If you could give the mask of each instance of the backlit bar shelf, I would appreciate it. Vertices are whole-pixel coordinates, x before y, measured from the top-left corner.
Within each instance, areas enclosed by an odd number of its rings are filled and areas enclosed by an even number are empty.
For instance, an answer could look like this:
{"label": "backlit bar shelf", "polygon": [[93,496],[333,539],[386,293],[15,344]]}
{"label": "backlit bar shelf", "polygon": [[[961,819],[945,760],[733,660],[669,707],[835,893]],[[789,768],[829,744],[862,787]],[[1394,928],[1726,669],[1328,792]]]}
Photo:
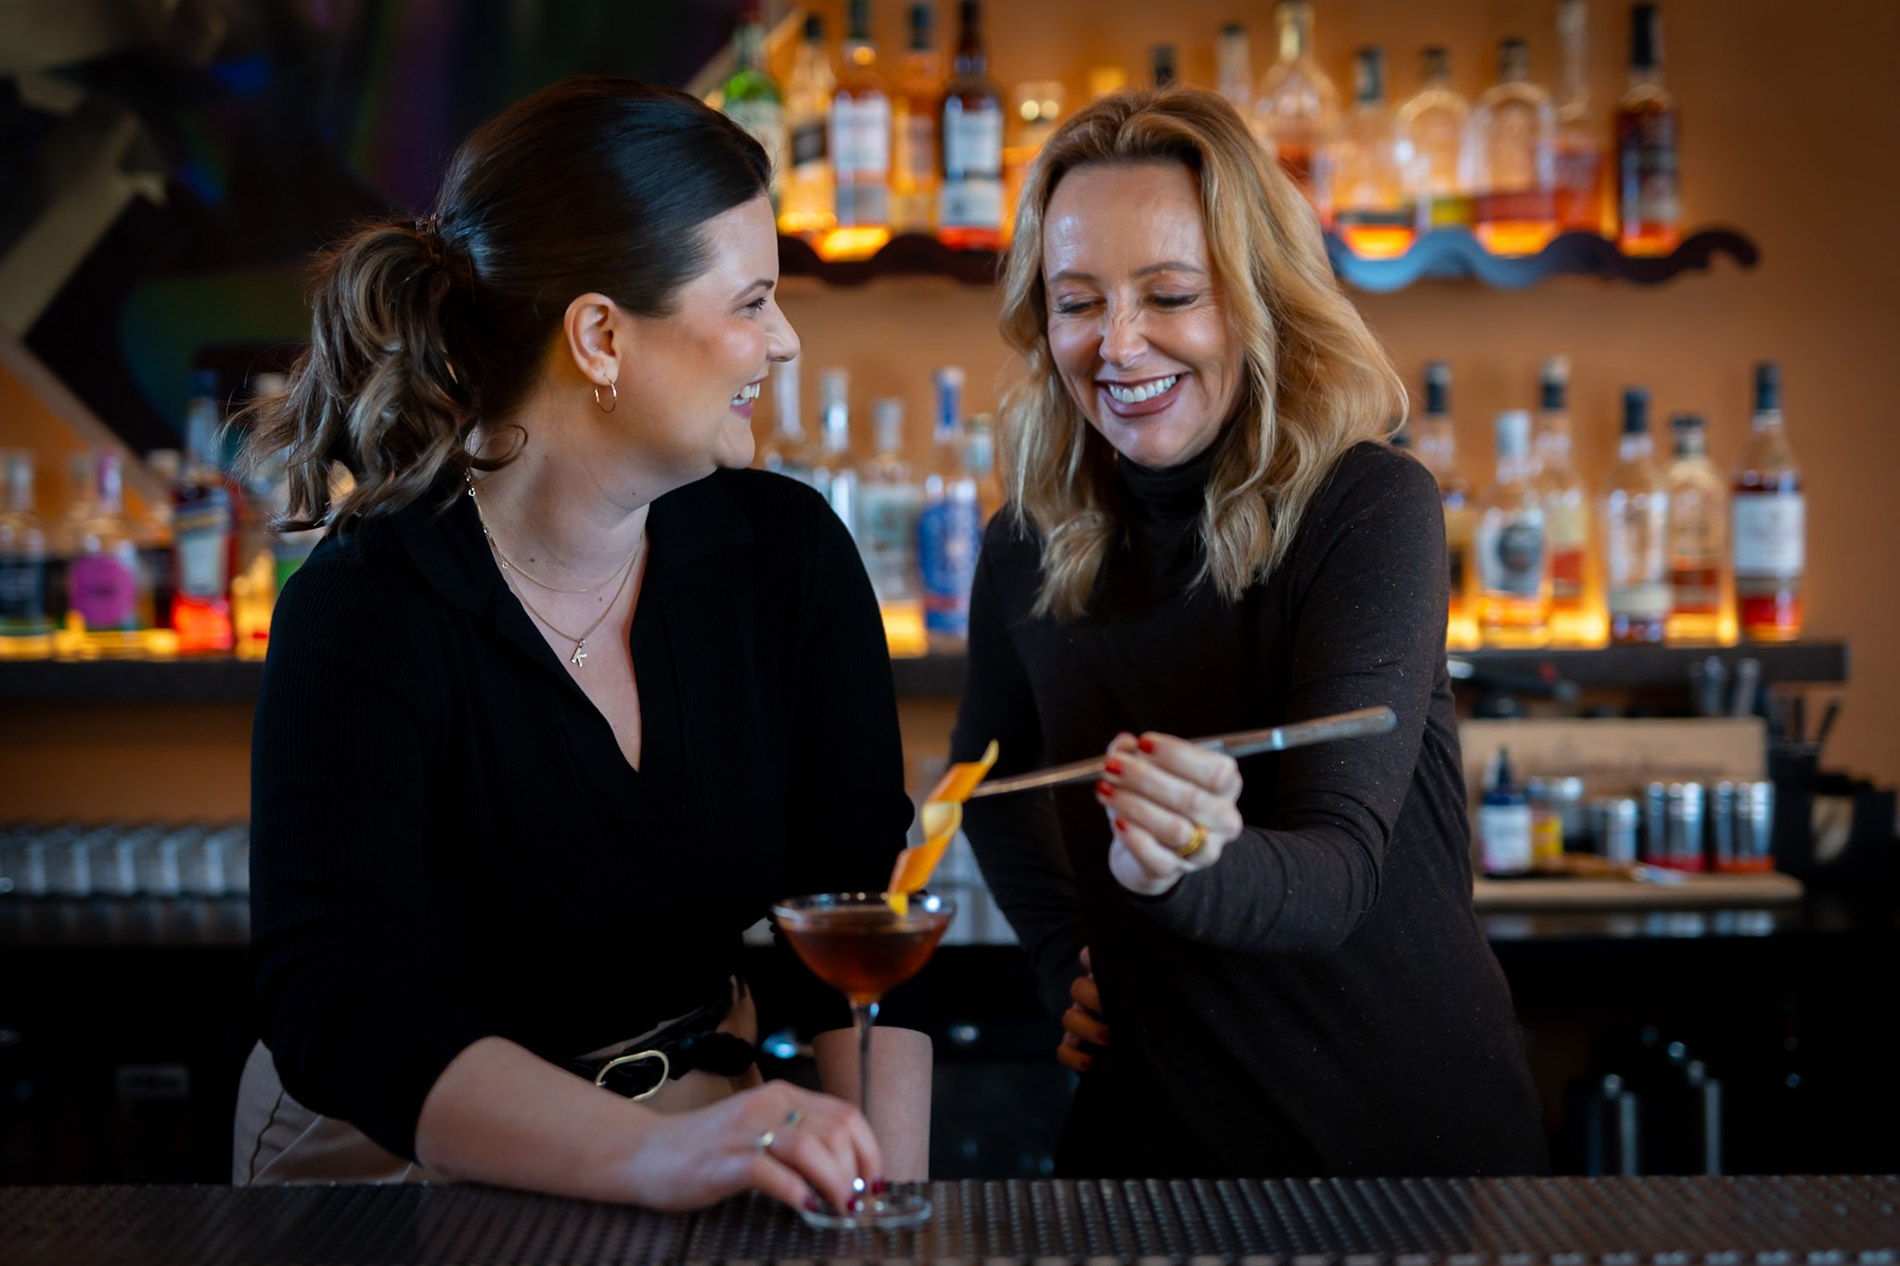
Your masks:
{"label": "backlit bar shelf", "polygon": [[[1580,687],[1664,690],[1688,686],[1690,666],[1712,656],[1721,659],[1731,680],[1738,660],[1751,657],[1760,663],[1763,682],[1845,682],[1849,675],[1849,648],[1845,643],[1814,641],[1781,645],[1753,644],[1720,648],[1674,647],[1614,647],[1580,650],[1458,651],[1451,654],[1481,676],[1550,682],[1561,680]],[[219,658],[180,660],[0,661],[0,703],[140,704],[245,702],[255,698],[264,668],[261,662]],[[954,698],[961,691],[965,663],[959,655],[929,655],[892,660],[897,695],[912,698]]]}
{"label": "backlit bar shelf", "polygon": [[[1513,257],[1490,254],[1466,229],[1443,229],[1422,235],[1402,257],[1372,260],[1355,254],[1334,236],[1326,240],[1335,273],[1352,288],[1377,294],[1403,289],[1423,280],[1474,280],[1497,289],[1521,289],[1558,275],[1592,276],[1639,285],[1659,285],[1687,272],[1709,270],[1717,256],[1726,256],[1744,268],[1753,268],[1761,258],[1758,247],[1738,230],[1710,227],[1688,237],[1668,256],[1628,256],[1602,236],[1582,232],[1559,235],[1535,255]],[[856,286],[884,277],[943,276],[966,284],[988,286],[999,278],[1000,256],[995,252],[954,250],[927,234],[906,233],[895,236],[871,256],[854,259],[825,259],[803,238],[779,237],[781,273],[788,277],[812,277],[831,285]]]}

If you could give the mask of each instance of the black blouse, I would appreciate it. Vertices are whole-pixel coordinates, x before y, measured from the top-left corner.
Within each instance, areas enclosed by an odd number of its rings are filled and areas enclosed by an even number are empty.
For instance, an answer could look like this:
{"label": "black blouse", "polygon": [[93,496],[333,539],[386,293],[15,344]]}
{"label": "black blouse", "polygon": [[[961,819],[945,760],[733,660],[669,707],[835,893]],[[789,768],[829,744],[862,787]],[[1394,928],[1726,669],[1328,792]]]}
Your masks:
{"label": "black blouse", "polygon": [[739,965],[741,933],[783,895],[882,888],[910,821],[891,673],[876,602],[851,539],[831,509],[805,486],[761,471],[721,472],[656,500],[648,514],[649,561],[630,636],[643,713],[642,768],[628,765],[606,720],[580,690],[502,580],[468,497],[438,495],[318,548],[286,586],[276,610],[253,738],[253,955],[257,1020],[287,1090],[315,1111],[349,1120],[390,1151],[410,1157],[423,1098],[447,1064],[476,1038],[499,1034],[551,1059],[571,1058],[642,1032],[715,998]]}
{"label": "black blouse", "polygon": [[968,675],[952,749],[960,760],[998,739],[1002,774],[1101,754],[1120,730],[1200,737],[1383,704],[1399,714],[1395,733],[1243,759],[1242,834],[1211,868],[1193,872],[1158,899],[1122,889],[1106,866],[1110,830],[1089,786],[970,802],[964,822],[984,872],[1038,971],[1050,1007],[1063,1007],[1081,947],[1089,945],[1112,1042],[1082,1079],[1062,1160],[1068,1172],[1120,1177],[1467,1174],[1539,1171],[1547,1165],[1539,1117],[1505,981],[1473,915],[1465,795],[1444,646],[1448,588],[1441,508],[1433,478],[1413,459],[1368,443],[1346,453],[1313,503],[1283,564],[1231,605],[1197,578],[1203,552],[1196,523],[1212,455],[1168,472],[1121,464],[1116,495],[1128,533],[1097,582],[1086,617],[1066,623],[1030,615],[1040,579],[1039,542],[1001,513],[987,532],[973,598]]}

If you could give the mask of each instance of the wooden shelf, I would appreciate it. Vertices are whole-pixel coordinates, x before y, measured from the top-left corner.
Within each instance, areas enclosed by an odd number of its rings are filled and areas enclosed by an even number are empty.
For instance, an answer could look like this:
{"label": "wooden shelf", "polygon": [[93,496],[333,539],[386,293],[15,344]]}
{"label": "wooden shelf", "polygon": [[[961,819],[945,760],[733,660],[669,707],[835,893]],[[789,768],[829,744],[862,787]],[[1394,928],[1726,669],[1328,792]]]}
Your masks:
{"label": "wooden shelf", "polygon": [[[1687,237],[1673,254],[1659,257],[1623,255],[1609,240],[1587,232],[1560,235],[1535,256],[1503,257],[1488,253],[1468,230],[1439,230],[1422,236],[1403,257],[1379,260],[1360,258],[1335,237],[1326,240],[1335,273],[1352,288],[1377,293],[1397,291],[1423,280],[1475,280],[1498,289],[1521,289],[1558,275],[1592,276],[1639,285],[1659,285],[1687,272],[1708,270],[1717,256],[1726,256],[1745,268],[1753,268],[1761,257],[1755,243],[1736,230],[1710,227]],[[779,237],[781,273],[789,277],[812,277],[831,285],[857,286],[882,277],[943,276],[966,284],[988,286],[997,282],[1001,256],[994,252],[953,250],[926,233],[898,234],[870,258],[826,261],[802,238]]]}
{"label": "wooden shelf", "polygon": [[[1687,688],[1690,665],[1712,656],[1722,660],[1731,680],[1735,663],[1744,657],[1759,660],[1763,682],[1845,682],[1849,675],[1849,648],[1845,643],[1816,641],[1779,645],[1749,645],[1721,648],[1671,647],[1611,647],[1599,649],[1452,652],[1452,656],[1482,675],[1548,682],[1565,681],[1578,686],[1643,690]],[[0,661],[0,703],[137,704],[244,702],[255,698],[262,675],[263,663],[230,659],[181,659],[165,661]],[[954,698],[961,692],[965,662],[960,655],[930,655],[891,662],[899,698]]]}

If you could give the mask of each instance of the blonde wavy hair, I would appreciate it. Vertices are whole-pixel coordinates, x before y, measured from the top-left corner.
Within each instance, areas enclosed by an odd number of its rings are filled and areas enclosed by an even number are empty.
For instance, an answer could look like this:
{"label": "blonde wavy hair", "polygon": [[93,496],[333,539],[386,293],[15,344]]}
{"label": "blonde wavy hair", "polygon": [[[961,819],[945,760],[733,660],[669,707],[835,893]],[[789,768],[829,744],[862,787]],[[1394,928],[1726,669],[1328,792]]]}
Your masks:
{"label": "blonde wavy hair", "polygon": [[1042,243],[1045,210],[1061,178],[1077,167],[1094,164],[1180,163],[1197,179],[1215,285],[1243,354],[1245,370],[1238,407],[1218,438],[1200,525],[1205,560],[1196,584],[1211,581],[1230,603],[1283,560],[1316,493],[1341,455],[1358,442],[1386,440],[1406,411],[1405,388],[1385,352],[1334,279],[1315,215],[1223,96],[1199,89],[1173,88],[1119,93],[1091,103],[1064,123],[1048,141],[1028,172],[1005,265],[1001,333],[1026,361],[1026,378],[1006,398],[999,445],[1013,503],[1041,539],[1042,582],[1034,614],[1072,620],[1084,613],[1093,585],[1122,532],[1112,494],[1116,453],[1088,421],[1064,384],[1049,349]]}

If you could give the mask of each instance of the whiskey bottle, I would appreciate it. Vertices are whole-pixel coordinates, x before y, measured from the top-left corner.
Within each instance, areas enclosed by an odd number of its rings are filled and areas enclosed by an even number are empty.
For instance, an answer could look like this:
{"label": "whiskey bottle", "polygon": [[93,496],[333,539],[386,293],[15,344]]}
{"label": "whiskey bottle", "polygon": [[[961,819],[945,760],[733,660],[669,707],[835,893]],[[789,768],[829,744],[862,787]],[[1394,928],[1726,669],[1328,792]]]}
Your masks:
{"label": "whiskey bottle", "polygon": [[920,3],[909,6],[909,46],[897,76],[892,102],[891,221],[893,232],[928,232],[934,229],[940,172],[939,127],[944,81],[934,41],[934,4]]}
{"label": "whiskey bottle", "polygon": [[1465,149],[1465,182],[1474,194],[1474,231],[1484,248],[1497,255],[1537,254],[1556,235],[1555,180],[1555,113],[1546,90],[1530,81],[1530,51],[1522,39],[1506,39],[1500,46],[1499,81],[1480,96],[1468,121]]}
{"label": "whiskey bottle", "polygon": [[1328,144],[1324,175],[1328,188],[1321,200],[1332,209],[1334,231],[1351,251],[1364,258],[1392,258],[1405,254],[1416,238],[1418,226],[1418,194],[1423,181],[1414,148],[1386,101],[1384,50],[1370,46],[1357,51],[1354,66],[1355,104]]}
{"label": "whiskey bottle", "polygon": [[1534,482],[1534,461],[1531,451],[1532,418],[1526,410],[1509,410],[1497,415],[1497,474],[1482,503],[1476,536],[1480,580],[1479,633],[1484,645],[1505,648],[1536,647],[1546,645],[1551,588],[1545,511]]}
{"label": "whiskey bottle", "polygon": [[834,207],[837,227],[827,235],[823,254],[832,258],[864,258],[874,253],[890,238],[890,201],[892,102],[876,63],[876,48],[872,38],[870,0],[850,0],[848,38],[843,47],[842,64],[832,100],[829,140],[834,172]]}
{"label": "whiskey bottle", "polygon": [[918,564],[918,522],[923,500],[922,488],[903,459],[903,401],[882,398],[873,404],[876,454],[859,469],[858,546],[880,606],[890,654],[899,656],[920,655],[926,650]]}
{"label": "whiskey bottle", "polygon": [[980,0],[961,0],[959,44],[953,62],[953,77],[945,89],[941,127],[943,166],[939,200],[938,239],[954,249],[997,250],[1003,246],[1003,102],[999,88],[989,79]]}
{"label": "whiskey bottle", "polygon": [[1673,416],[1674,459],[1665,476],[1668,499],[1668,551],[1671,604],[1664,636],[1669,643],[1714,644],[1721,641],[1726,592],[1728,505],[1727,483],[1707,457],[1705,420],[1699,415],[1686,413]]}
{"label": "whiskey bottle", "polygon": [[1568,398],[1570,366],[1565,356],[1547,358],[1540,372],[1540,403],[1534,449],[1538,489],[1545,505],[1551,575],[1550,644],[1569,647],[1596,645],[1601,639],[1600,620],[1592,616],[1589,537],[1590,503],[1583,479],[1575,466]]}
{"label": "whiskey bottle", "polygon": [[823,18],[815,15],[806,18],[804,33],[785,92],[785,116],[790,152],[790,168],[784,179],[777,225],[781,233],[819,242],[836,226],[833,177],[828,132],[835,78],[825,50]]}
{"label": "whiskey bottle", "polygon": [[235,647],[229,586],[234,572],[236,518],[232,494],[217,458],[223,426],[214,377],[202,373],[187,411],[185,465],[172,492],[172,520],[176,565],[171,624],[178,634],[178,651],[183,654],[227,654]]}
{"label": "whiskey bottle", "polygon": [[1337,90],[1320,66],[1313,52],[1313,9],[1308,0],[1282,0],[1273,11],[1279,39],[1277,60],[1263,75],[1253,108],[1254,131],[1309,200],[1318,206],[1314,167],[1338,123],[1339,99]]}
{"label": "whiskey bottle", "polygon": [[1420,60],[1422,87],[1399,107],[1400,123],[1423,167],[1425,207],[1421,216],[1426,228],[1470,226],[1473,218],[1472,200],[1462,174],[1462,150],[1471,106],[1451,85],[1449,54],[1442,46],[1424,48]]}
{"label": "whiskey bottle", "polygon": [[735,72],[721,88],[721,110],[762,145],[771,164],[770,195],[775,213],[779,209],[782,195],[787,144],[783,97],[777,81],[766,71],[764,51],[765,29],[757,0],[746,0],[741,9],[740,23],[735,34]]}
{"label": "whiskey bottle", "polygon": [[1439,488],[1444,514],[1449,577],[1448,644],[1455,649],[1472,649],[1478,645],[1475,593],[1476,581],[1474,558],[1475,505],[1467,482],[1457,468],[1455,432],[1449,404],[1452,376],[1449,364],[1434,360],[1425,366],[1424,407],[1414,435],[1416,456],[1434,476]]}
{"label": "whiskey bottle", "polygon": [[1616,110],[1618,245],[1624,253],[1634,255],[1664,255],[1673,252],[1681,240],[1678,152],[1678,121],[1675,100],[1662,83],[1662,39],[1659,10],[1656,4],[1640,3],[1633,6],[1629,85]]}
{"label": "whiskey bottle", "polygon": [[1610,641],[1614,643],[1657,643],[1663,640],[1670,603],[1668,560],[1668,494],[1662,472],[1654,461],[1649,419],[1649,393],[1641,387],[1628,387],[1624,393],[1624,414],[1617,461],[1610,475],[1604,501],[1604,551]]}
{"label": "whiskey bottle", "polygon": [[10,450],[0,454],[0,467],[4,467],[6,506],[0,514],[0,659],[48,657],[52,651],[52,624],[48,614],[46,588],[49,549],[46,525],[35,512],[34,462],[31,451]]}
{"label": "whiskey bottle", "polygon": [[1803,626],[1802,584],[1805,565],[1805,502],[1802,477],[1783,430],[1781,373],[1778,364],[1766,361],[1756,367],[1754,415],[1750,435],[1744,446],[1734,484],[1731,512],[1734,580],[1741,634],[1749,640],[1771,642],[1798,640]]}
{"label": "whiskey bottle", "polygon": [[1589,109],[1586,0],[1560,0],[1557,23],[1562,56],[1562,71],[1557,94],[1555,150],[1556,216],[1559,231],[1603,232],[1602,188],[1603,146],[1598,123]]}
{"label": "whiskey bottle", "polygon": [[1237,22],[1228,22],[1221,27],[1216,48],[1217,74],[1217,89],[1233,106],[1243,120],[1251,118],[1254,90],[1250,59],[1250,46],[1246,26]]}

